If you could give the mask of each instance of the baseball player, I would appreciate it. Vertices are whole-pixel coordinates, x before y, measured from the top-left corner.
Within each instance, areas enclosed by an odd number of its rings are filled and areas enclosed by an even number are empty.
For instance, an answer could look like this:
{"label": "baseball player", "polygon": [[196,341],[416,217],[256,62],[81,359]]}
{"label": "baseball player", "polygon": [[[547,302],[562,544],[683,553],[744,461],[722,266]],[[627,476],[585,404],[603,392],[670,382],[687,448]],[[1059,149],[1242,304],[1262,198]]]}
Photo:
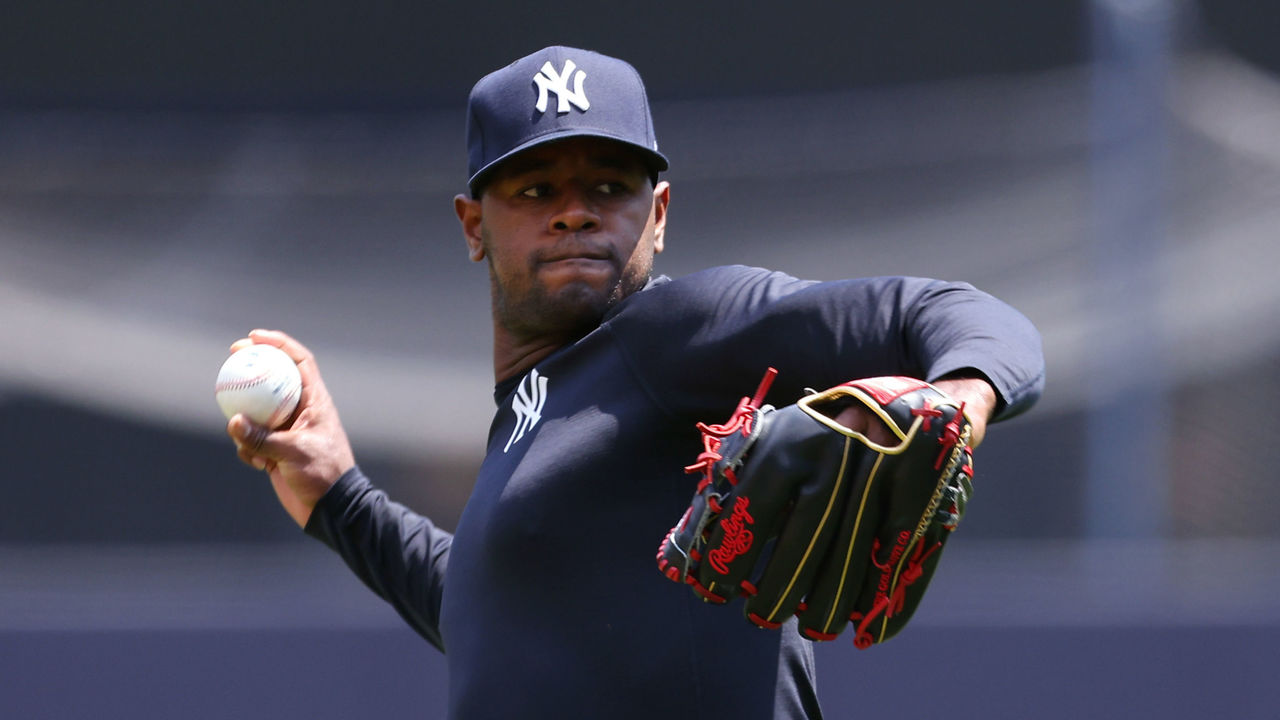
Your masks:
{"label": "baseball player", "polygon": [[[927,465],[950,468],[931,488],[921,527],[954,527],[972,475],[971,455],[991,422],[1017,415],[1035,403],[1044,383],[1039,334],[1019,312],[969,285],[901,276],[813,283],[751,266],[716,267],[677,279],[652,275],[654,257],[665,248],[670,193],[641,78],[622,60],[579,49],[549,46],[492,73],[475,84],[468,105],[469,184],[453,201],[470,259],[487,267],[492,296],[495,413],[474,490],[453,534],[386,497],[359,468],[312,353],[283,332],[256,330],[234,345],[268,342],[297,360],[304,381],[300,405],[291,423],[273,433],[235,416],[227,426],[242,461],[267,472],[282,506],[307,533],[333,548],[359,577],[448,658],[450,718],[677,718],[714,714],[736,718],[820,718],[811,641],[833,639],[847,622],[868,638],[873,619],[901,616],[904,594],[886,587],[921,575],[924,540],[892,549],[906,571],[886,571],[867,608],[836,601],[835,625],[797,620],[819,593],[798,587],[796,569],[773,614],[737,612],[715,604],[764,590],[742,563],[771,537],[788,570],[809,566],[827,541],[808,540],[793,559],[785,533],[764,531],[766,515],[800,528],[808,490],[760,470],[736,497],[709,489],[747,477],[753,461],[743,448],[754,442],[756,456],[814,455],[809,438],[820,432],[888,463],[931,426]],[[871,481],[894,487],[873,472],[856,482],[823,460],[814,462],[827,508],[816,523],[830,529],[858,486],[857,522],[867,526]],[[824,409],[828,431],[807,420],[806,388],[840,388],[855,400]],[[698,574],[721,566],[737,568],[732,584]],[[895,426],[895,402],[912,426]],[[835,596],[846,596],[846,564]]]}

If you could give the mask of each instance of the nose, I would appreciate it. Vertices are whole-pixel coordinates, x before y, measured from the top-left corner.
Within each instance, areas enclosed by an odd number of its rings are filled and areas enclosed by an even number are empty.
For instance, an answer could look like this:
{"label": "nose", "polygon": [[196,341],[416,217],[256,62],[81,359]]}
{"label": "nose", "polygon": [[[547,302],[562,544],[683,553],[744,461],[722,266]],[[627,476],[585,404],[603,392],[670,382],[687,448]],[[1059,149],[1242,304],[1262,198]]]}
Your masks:
{"label": "nose", "polygon": [[554,232],[579,232],[597,230],[600,226],[601,218],[595,209],[584,195],[579,192],[568,192],[563,195],[564,200],[552,215],[549,221],[550,228]]}

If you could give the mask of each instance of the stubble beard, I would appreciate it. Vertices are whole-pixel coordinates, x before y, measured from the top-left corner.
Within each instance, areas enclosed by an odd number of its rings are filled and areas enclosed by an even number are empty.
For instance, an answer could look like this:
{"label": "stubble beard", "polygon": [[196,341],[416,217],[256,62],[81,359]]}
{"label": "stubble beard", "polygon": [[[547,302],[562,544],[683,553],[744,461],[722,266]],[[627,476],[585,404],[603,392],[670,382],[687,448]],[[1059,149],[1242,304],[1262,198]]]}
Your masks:
{"label": "stubble beard", "polygon": [[623,299],[644,286],[648,278],[647,271],[640,278],[628,277],[626,270],[606,288],[596,288],[583,281],[572,282],[554,291],[549,290],[543,283],[535,281],[527,290],[518,293],[502,286],[490,262],[491,298],[495,321],[515,337],[526,339],[551,339],[561,342],[571,342],[586,335],[599,326],[606,313]]}

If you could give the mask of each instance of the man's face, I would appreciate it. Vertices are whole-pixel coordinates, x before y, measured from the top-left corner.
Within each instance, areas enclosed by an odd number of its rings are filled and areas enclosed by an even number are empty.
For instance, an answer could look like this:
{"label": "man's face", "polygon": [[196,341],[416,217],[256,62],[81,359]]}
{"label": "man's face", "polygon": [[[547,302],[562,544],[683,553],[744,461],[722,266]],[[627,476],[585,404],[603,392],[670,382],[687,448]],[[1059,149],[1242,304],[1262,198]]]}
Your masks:
{"label": "man's face", "polygon": [[644,286],[650,275],[654,255],[662,251],[669,187],[664,181],[654,188],[638,152],[612,140],[579,137],[538,146],[510,158],[499,167],[478,200],[460,196],[454,202],[473,261],[488,259],[495,322],[518,339],[574,339],[596,327],[609,307]]}

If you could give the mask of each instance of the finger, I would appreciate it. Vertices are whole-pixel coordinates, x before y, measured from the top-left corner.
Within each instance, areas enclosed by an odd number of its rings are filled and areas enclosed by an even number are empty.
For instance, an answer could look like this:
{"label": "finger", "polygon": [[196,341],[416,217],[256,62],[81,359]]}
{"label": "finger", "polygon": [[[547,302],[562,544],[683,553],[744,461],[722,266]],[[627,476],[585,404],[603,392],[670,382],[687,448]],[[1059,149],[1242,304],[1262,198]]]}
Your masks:
{"label": "finger", "polygon": [[236,414],[228,421],[227,430],[230,437],[234,440],[241,451],[251,457],[258,456],[275,456],[278,449],[271,439],[272,432],[264,426],[251,422],[243,414]]}
{"label": "finger", "polygon": [[255,329],[248,334],[251,342],[271,345],[285,352],[297,365],[302,379],[302,397],[300,398],[299,409],[311,404],[313,398],[328,396],[327,395],[314,355],[307,347],[286,333],[277,330]]}
{"label": "finger", "polygon": [[305,361],[313,361],[313,355],[307,347],[289,335],[281,331],[264,329],[255,329],[249,332],[249,337],[254,343],[271,345],[280,349],[290,356],[295,362],[300,364]]}
{"label": "finger", "polygon": [[837,422],[849,430],[865,437],[875,444],[887,447],[894,447],[900,441],[893,434],[887,424],[878,416],[862,405],[854,404],[845,409],[833,418]]}
{"label": "finger", "polygon": [[249,448],[237,445],[237,455],[240,460],[246,464],[258,470],[266,470],[270,461],[259,455],[254,454]]}
{"label": "finger", "polygon": [[255,344],[253,340],[247,337],[238,340],[231,344],[229,350],[230,354],[251,346]]}
{"label": "finger", "polygon": [[236,443],[237,455],[242,462],[258,470],[269,470],[275,466],[275,461],[263,454],[263,448],[266,444],[269,433],[265,428],[246,421],[241,415],[235,415],[228,424],[228,433]]}

